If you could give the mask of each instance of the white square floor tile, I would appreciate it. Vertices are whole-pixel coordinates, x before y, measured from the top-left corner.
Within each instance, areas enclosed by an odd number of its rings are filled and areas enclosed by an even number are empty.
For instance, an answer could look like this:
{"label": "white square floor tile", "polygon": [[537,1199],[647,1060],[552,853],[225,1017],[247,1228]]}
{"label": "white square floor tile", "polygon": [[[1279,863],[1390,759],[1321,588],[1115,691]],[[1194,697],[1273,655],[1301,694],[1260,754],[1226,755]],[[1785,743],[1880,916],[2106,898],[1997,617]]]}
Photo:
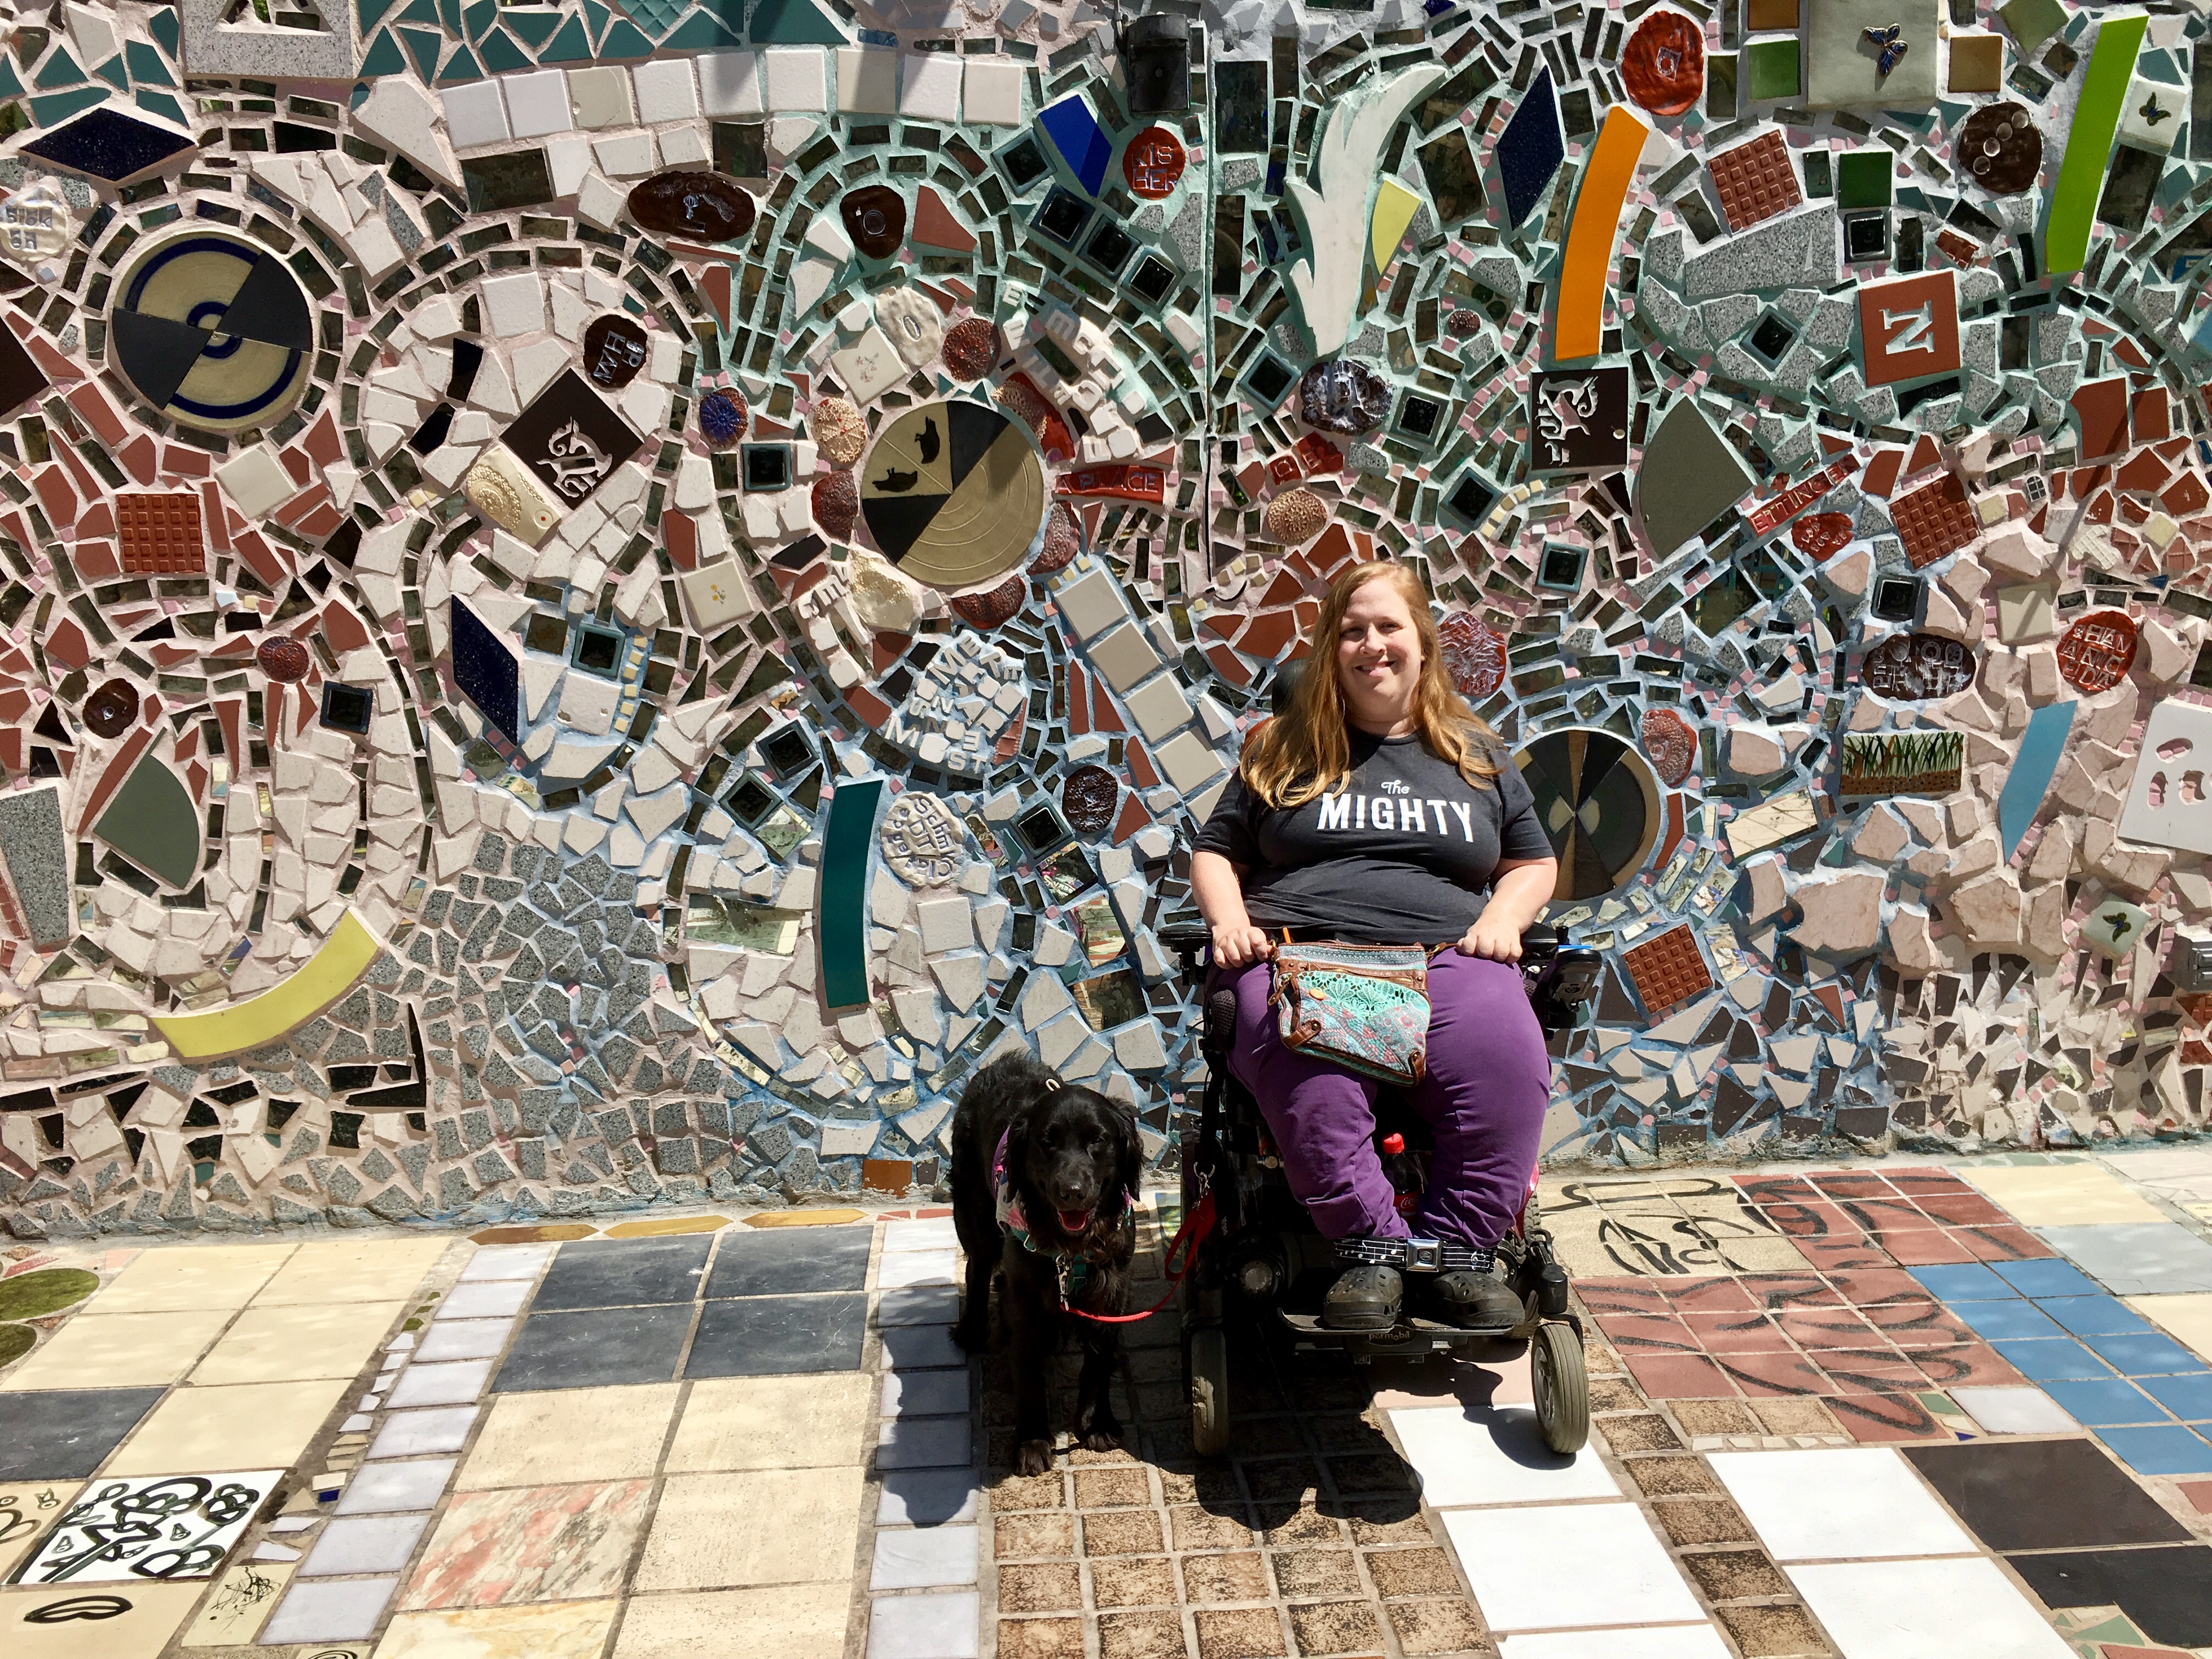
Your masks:
{"label": "white square floor tile", "polygon": [[452,1319],[507,1318],[516,1315],[529,1297],[532,1288],[531,1281],[517,1279],[456,1285],[434,1311],[434,1322]]}
{"label": "white square floor tile", "polygon": [[1710,1625],[1685,1626],[1543,1634],[1523,1633],[1503,1638],[1500,1645],[1501,1659],[1733,1659],[1729,1645]]}
{"label": "white square floor tile", "polygon": [[975,1583],[977,1574],[977,1527],[948,1526],[929,1529],[880,1531],[877,1536],[870,1588],[873,1590],[957,1586]]}
{"label": "white square floor tile", "polygon": [[557,1247],[551,1244],[481,1247],[459,1277],[461,1282],[472,1283],[492,1280],[532,1279],[550,1262]]}
{"label": "white square floor tile", "polygon": [[480,1320],[458,1319],[435,1321],[423,1334],[414,1357],[418,1361],[445,1361],[494,1358],[502,1351],[516,1321],[511,1318]]}
{"label": "white square floor tile", "polygon": [[565,76],[561,70],[552,69],[504,77],[503,84],[513,134],[518,139],[571,131],[572,120]]}
{"label": "white square floor tile", "polygon": [[981,1488],[973,1468],[895,1470],[883,1475],[877,1522],[879,1527],[907,1526],[932,1527],[973,1521],[979,1511]]}
{"label": "white square floor tile", "polygon": [[1779,1561],[1828,1560],[1972,1553],[1978,1548],[1894,1450],[1871,1448],[1711,1454],[1711,1466],[1761,1539]]}
{"label": "white square floor tile", "polygon": [[959,58],[948,52],[903,55],[901,63],[900,114],[904,118],[950,122],[957,121],[963,81],[963,67]]}
{"label": "white square floor tile", "polygon": [[441,94],[450,141],[456,149],[466,149],[506,141],[510,134],[498,83],[495,79],[447,88]]}
{"label": "white square floor tile", "polygon": [[648,125],[696,118],[701,110],[690,59],[670,58],[639,64],[632,70],[640,120]]}
{"label": "white square floor tile", "polygon": [[403,1374],[384,1403],[388,1408],[456,1405],[475,1401],[487,1387],[493,1361],[485,1359],[443,1364],[413,1364]]}
{"label": "white square floor tile", "polygon": [[393,1462],[374,1462],[363,1464],[345,1487],[336,1505],[337,1515],[426,1511],[434,1507],[457,1467],[458,1459],[446,1458]]}
{"label": "white square floor tile", "polygon": [[951,1324],[903,1324],[882,1331],[884,1370],[893,1370],[966,1366],[969,1358],[952,1339]]}
{"label": "white square floor tile", "polygon": [[909,1418],[886,1421],[882,1425],[876,1460],[877,1468],[883,1470],[969,1466],[972,1455],[969,1419],[966,1415],[931,1419]]}
{"label": "white square floor tile", "polygon": [[396,1413],[387,1417],[368,1455],[371,1460],[411,1457],[422,1455],[459,1451],[464,1447],[478,1408],[472,1405]]}
{"label": "white square floor tile", "polygon": [[825,49],[819,46],[771,47],[762,52],[762,68],[768,111],[777,113],[826,112],[829,106],[828,61]]}
{"label": "white square floor tile", "polygon": [[2117,1296],[2130,1296],[2212,1291],[2212,1245],[2174,1221],[2142,1224],[2048,1226],[2035,1229],[2045,1240]]}
{"label": "white square floor tile", "polygon": [[1518,1504],[1620,1496],[1620,1487],[1595,1449],[1588,1447],[1570,1457],[1553,1453],[1543,1444],[1532,1409],[1509,1407],[1474,1419],[1457,1404],[1446,1407],[1395,1409],[1389,1413],[1408,1460],[1421,1477],[1423,1498],[1434,1508],[1479,1504]]}
{"label": "white square floor tile", "polygon": [[965,64],[964,99],[967,118],[972,123],[1009,126],[1019,125],[1021,118],[1024,70],[1019,63],[1010,60],[969,61]]}
{"label": "white square floor tile", "polygon": [[362,1640],[370,1634],[399,1582],[395,1577],[320,1583],[295,1583],[257,1640],[263,1644],[336,1643]]}
{"label": "white square floor tile", "polygon": [[884,1225],[884,1249],[885,1253],[925,1250],[957,1249],[957,1237],[953,1219],[950,1216],[917,1220],[890,1221]]}
{"label": "white square floor tile", "polygon": [[872,1603],[867,1659],[975,1659],[979,1651],[979,1596],[973,1592],[930,1595],[884,1598]]}
{"label": "white square floor tile", "polygon": [[883,1292],[878,1298],[874,1322],[880,1327],[947,1324],[957,1322],[961,1291],[957,1285],[907,1286]]}
{"label": "white square floor tile", "polygon": [[955,1284],[959,1267],[957,1252],[947,1249],[933,1251],[911,1251],[884,1255],[879,1270],[878,1288],[887,1290],[920,1285]]}
{"label": "white square floor tile", "polygon": [[1994,1563],[1978,1556],[1959,1559],[1851,1563],[1787,1568],[1787,1575],[1836,1644],[1842,1659],[2067,1659],[2072,1650]]}
{"label": "white square floor tile", "polygon": [[711,118],[763,112],[757,54],[747,51],[703,54],[696,59],[704,104],[704,113]]}
{"label": "white square floor tile", "polygon": [[1493,1631],[1551,1630],[1703,1620],[1703,1611],[1636,1504],[1621,1503],[1452,1510],[1441,1517],[1485,1616]]}
{"label": "white square floor tile", "polygon": [[967,1413],[970,1405],[969,1375],[964,1369],[885,1375],[882,1390],[882,1415],[890,1418],[949,1415]]}
{"label": "white square floor tile", "polygon": [[2022,1434],[2076,1432],[2080,1425],[2041,1389],[2032,1386],[1959,1386],[1948,1390],[1952,1397],[1986,1432]]}
{"label": "white square floor tile", "polygon": [[392,1516],[353,1516],[333,1519],[324,1528],[299,1571],[302,1577],[397,1572],[405,1565],[430,1516],[424,1513]]}

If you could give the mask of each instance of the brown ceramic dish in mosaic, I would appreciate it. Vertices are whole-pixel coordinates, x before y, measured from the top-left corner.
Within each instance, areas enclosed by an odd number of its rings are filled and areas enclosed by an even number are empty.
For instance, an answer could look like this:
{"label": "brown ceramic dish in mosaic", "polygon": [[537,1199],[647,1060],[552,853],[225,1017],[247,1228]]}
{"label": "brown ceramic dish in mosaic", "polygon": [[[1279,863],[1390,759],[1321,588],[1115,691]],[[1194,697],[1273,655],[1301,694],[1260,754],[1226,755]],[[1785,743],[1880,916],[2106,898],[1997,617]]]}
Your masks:
{"label": "brown ceramic dish in mosaic", "polygon": [[1468,611],[1454,611],[1438,626],[1444,665],[1461,696],[1474,701],[1489,696],[1504,681],[1507,663],[1504,638]]}
{"label": "brown ceramic dish in mosaic", "polygon": [[2056,649],[2059,671],[2068,682],[2087,695],[2095,695],[2112,689],[2124,680],[2136,654],[2139,635],[2138,624],[2124,611],[2108,609],[2089,612],[2075,621],[2062,636]]}
{"label": "brown ceramic dish in mosaic", "polygon": [[871,185],[847,192],[840,204],[841,216],[848,234],[864,256],[876,259],[888,258],[896,252],[904,240],[908,217],[905,202],[897,191],[887,185]]}
{"label": "brown ceramic dish in mosaic", "polygon": [[1874,694],[1896,701],[1917,701],[1952,696],[1972,683],[1974,669],[1972,653],[1961,642],[1930,634],[1899,632],[1887,636],[1869,650],[1860,665],[1860,684]]}
{"label": "brown ceramic dish in mosaic", "polygon": [[1000,357],[1004,344],[997,325],[985,318],[971,317],[957,323],[945,331],[940,350],[945,367],[954,378],[964,381],[978,380],[988,375]]}
{"label": "brown ceramic dish in mosaic", "polygon": [[834,540],[844,540],[850,536],[859,514],[859,489],[854,475],[848,471],[833,471],[818,477],[812,485],[811,498],[811,512],[817,527]]}
{"label": "brown ceramic dish in mosaic", "polygon": [[1632,100],[1657,116],[1672,118],[1691,109],[1703,93],[1705,77],[1703,31],[1690,18],[1673,11],[1656,11],[1644,17],[1630,37],[1620,60],[1621,80]]}
{"label": "brown ceramic dish in mosaic", "polygon": [[955,597],[950,600],[951,608],[962,618],[978,629],[995,629],[1018,614],[1026,595],[1026,580],[1018,572],[989,590]]}
{"label": "brown ceramic dish in mosaic", "polygon": [[1050,574],[1066,568],[1082,550],[1082,528],[1073,510],[1064,503],[1054,503],[1048,515],[1042,546],[1030,566],[1030,574],[1039,575]]}
{"label": "brown ceramic dish in mosaic", "polygon": [[1119,784],[1114,775],[1096,764],[1086,764],[1073,770],[1063,783],[1061,803],[1063,815],[1074,832],[1086,836],[1100,835],[1112,823],[1119,797]]}
{"label": "brown ceramic dish in mosaic", "polygon": [[86,725],[98,736],[107,739],[118,737],[131,729],[137,720],[140,708],[140,698],[136,688],[125,679],[114,678],[106,681],[88,696],[81,711]]}
{"label": "brown ceramic dish in mosaic", "polygon": [[1329,520],[1327,503],[1316,493],[1302,487],[1291,489],[1271,499],[1265,511],[1265,523],[1268,534],[1286,545],[1301,544],[1319,534]]}
{"label": "brown ceramic dish in mosaic", "polygon": [[1697,757],[1696,732],[1679,712],[1670,708],[1655,707],[1647,708],[1642,718],[1640,732],[1643,749],[1662,782],[1670,787],[1678,787],[1692,770]]}
{"label": "brown ceramic dish in mosaic", "polygon": [[1452,311],[1444,324],[1446,332],[1455,338],[1464,339],[1472,338],[1480,333],[1483,319],[1480,313],[1471,309],[1463,308]]}
{"label": "brown ceramic dish in mosaic", "polygon": [[1853,538],[1853,523],[1849,515],[1839,513],[1827,513],[1806,515],[1790,526],[1790,542],[1796,550],[1817,560],[1825,560],[1837,553]]}
{"label": "brown ceramic dish in mosaic", "polygon": [[1958,131],[1954,150],[1957,163],[1978,185],[1996,195],[2016,193],[2033,187],[2039,175],[2043,155],[2043,138],[2030,112],[2021,105],[2007,102],[1982,106],[1968,116]]}
{"label": "brown ceramic dish in mosaic", "polygon": [[662,236],[683,236],[709,243],[726,241],[748,234],[756,221],[757,207],[750,195],[732,179],[713,172],[686,170],[658,173],[633,187],[627,202],[629,216],[644,229]]}
{"label": "brown ceramic dish in mosaic", "polygon": [[305,678],[313,665],[307,647],[296,639],[286,635],[276,635],[264,638],[258,646],[256,655],[258,664],[270,680],[279,684],[295,684]]}
{"label": "brown ceramic dish in mosaic", "polygon": [[823,398],[815,404],[808,418],[808,428],[822,457],[837,466],[847,466],[858,459],[866,445],[867,431],[865,419],[857,405],[846,398],[834,396]]}
{"label": "brown ceramic dish in mosaic", "polygon": [[644,367],[650,348],[644,329],[628,316],[611,313],[595,319],[586,329],[583,342],[583,360],[588,377],[596,384],[611,390],[627,386]]}

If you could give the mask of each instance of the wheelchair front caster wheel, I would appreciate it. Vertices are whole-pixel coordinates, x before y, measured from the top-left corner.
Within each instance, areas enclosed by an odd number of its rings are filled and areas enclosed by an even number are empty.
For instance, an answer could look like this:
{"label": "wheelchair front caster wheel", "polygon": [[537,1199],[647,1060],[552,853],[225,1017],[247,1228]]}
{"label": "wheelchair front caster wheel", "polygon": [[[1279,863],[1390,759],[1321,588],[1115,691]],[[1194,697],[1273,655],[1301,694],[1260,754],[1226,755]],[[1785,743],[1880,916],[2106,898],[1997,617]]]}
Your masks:
{"label": "wheelchair front caster wheel", "polygon": [[1226,1343],[1220,1328],[1200,1328],[1190,1334],[1188,1368],[1192,1448],[1200,1456],[1218,1456],[1227,1454],[1230,1442]]}
{"label": "wheelchair front caster wheel", "polygon": [[1531,1382],[1538,1425],[1545,1444],[1554,1453],[1571,1455],[1586,1445],[1589,1429],[1589,1384],[1582,1347],[1576,1332],[1565,1324],[1547,1323],[1538,1327],[1530,1342]]}

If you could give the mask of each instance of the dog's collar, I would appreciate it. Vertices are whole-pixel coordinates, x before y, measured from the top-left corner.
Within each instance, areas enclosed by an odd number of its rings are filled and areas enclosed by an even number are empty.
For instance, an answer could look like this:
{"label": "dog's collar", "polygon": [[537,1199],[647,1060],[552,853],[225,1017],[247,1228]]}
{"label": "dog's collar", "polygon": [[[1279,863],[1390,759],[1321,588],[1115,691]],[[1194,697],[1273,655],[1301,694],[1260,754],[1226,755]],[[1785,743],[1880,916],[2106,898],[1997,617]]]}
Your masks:
{"label": "dog's collar", "polygon": [[[1082,1252],[1054,1248],[1038,1242],[1027,1219],[1006,1167],[1011,1129],[1003,1130],[994,1153],[993,1170],[995,1217],[1000,1230],[1031,1253],[1051,1255],[1057,1266],[1062,1305],[1080,1294],[1088,1282],[1093,1261]],[[1135,1195],[1125,1188],[1119,1195],[1119,1206],[1115,1218],[1117,1222],[1133,1206]]]}

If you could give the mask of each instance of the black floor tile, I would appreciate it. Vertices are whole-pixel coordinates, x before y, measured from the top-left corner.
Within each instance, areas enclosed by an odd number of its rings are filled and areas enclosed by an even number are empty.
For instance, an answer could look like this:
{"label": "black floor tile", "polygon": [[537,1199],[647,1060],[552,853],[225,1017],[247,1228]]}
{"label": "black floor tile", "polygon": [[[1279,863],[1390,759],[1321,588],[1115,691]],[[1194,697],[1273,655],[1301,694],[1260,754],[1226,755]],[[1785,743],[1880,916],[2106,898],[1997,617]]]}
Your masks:
{"label": "black floor tile", "polygon": [[531,1304],[532,1312],[687,1303],[696,1299],[712,1242],[712,1235],[691,1235],[673,1237],[564,1243],[561,1248]]}
{"label": "black floor tile", "polygon": [[757,1231],[738,1227],[725,1231],[705,1293],[711,1298],[829,1291],[859,1291],[864,1287],[872,1234],[872,1228],[857,1226]]}
{"label": "black floor tile", "polygon": [[526,1319],[493,1384],[495,1391],[507,1392],[671,1382],[696,1308],[688,1302],[674,1306],[620,1308],[570,1313],[534,1314]]}
{"label": "black floor tile", "polygon": [[2108,1550],[2007,1558],[2036,1595],[2051,1608],[2118,1605],[2151,1642],[2177,1648],[2212,1647],[2212,1549],[2199,1547],[2187,1549]]}
{"label": "black floor tile", "polygon": [[866,1296],[861,1294],[820,1294],[708,1302],[684,1373],[690,1378],[781,1374],[858,1369],[866,1322]]}
{"label": "black floor tile", "polygon": [[1904,1453],[1984,1545],[2001,1551],[2187,1541],[2192,1535],[2092,1440],[1984,1442],[1944,1447],[1904,1448]]}
{"label": "black floor tile", "polygon": [[163,1396],[163,1388],[27,1392],[0,1395],[0,1481],[38,1481],[88,1477]]}

